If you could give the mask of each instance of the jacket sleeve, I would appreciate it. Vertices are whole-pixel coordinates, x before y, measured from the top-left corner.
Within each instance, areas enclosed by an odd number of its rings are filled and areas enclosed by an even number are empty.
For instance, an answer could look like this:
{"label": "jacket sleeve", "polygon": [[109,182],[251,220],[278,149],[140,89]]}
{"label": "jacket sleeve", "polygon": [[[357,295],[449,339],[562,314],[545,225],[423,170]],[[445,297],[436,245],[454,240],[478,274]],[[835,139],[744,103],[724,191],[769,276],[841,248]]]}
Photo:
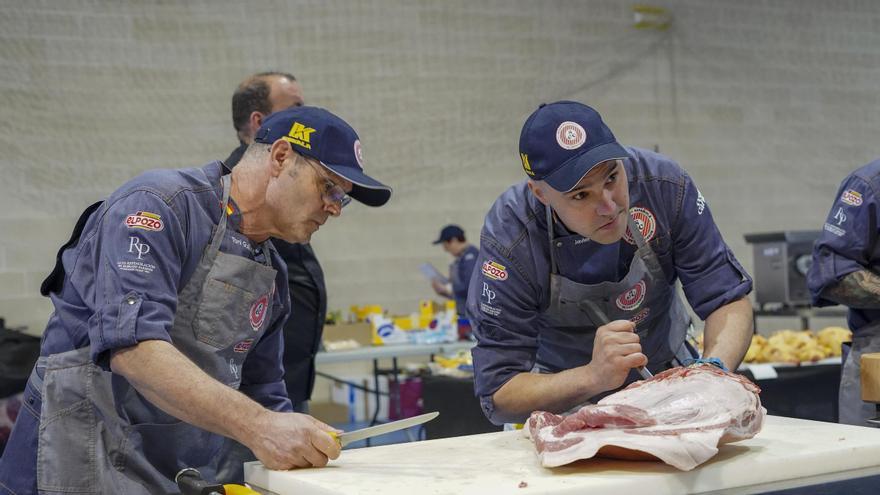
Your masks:
{"label": "jacket sleeve", "polygon": [[[467,307],[477,344],[472,351],[475,377],[475,390],[485,415],[494,423],[499,424],[508,420],[495,411],[492,395],[516,374],[530,371],[533,367],[538,346],[539,290],[533,273],[523,264],[518,263],[517,259],[531,259],[530,257],[504,256],[500,247],[494,239],[484,235],[476,265],[471,278]],[[523,242],[517,250],[521,252],[528,249]]]}
{"label": "jacket sleeve", "polygon": [[186,248],[184,230],[175,213],[161,198],[148,191],[135,191],[99,208],[94,214],[95,227],[87,230],[80,242],[80,249],[67,251],[76,254],[65,290],[76,290],[84,301],[92,307],[95,316],[88,321],[91,359],[96,363],[105,367],[109,365],[109,351],[134,345],[141,341],[158,339],[171,342],[170,333],[177,305],[177,295]]}
{"label": "jacket sleeve", "polygon": [[708,203],[687,174],[684,174],[683,191],[678,217],[673,224],[673,247],[675,270],[681,282],[686,296],[695,313],[704,320],[719,307],[746,296],[752,289],[752,280],[725,242],[713,219]]}
{"label": "jacket sleeve", "polygon": [[814,305],[822,306],[838,304],[821,296],[824,291],[837,283],[846,275],[869,267],[870,254],[876,242],[878,233],[876,196],[870,183],[854,175],[843,181],[825,221],[821,235],[814,245],[813,254],[813,263],[808,274],[808,285]]}

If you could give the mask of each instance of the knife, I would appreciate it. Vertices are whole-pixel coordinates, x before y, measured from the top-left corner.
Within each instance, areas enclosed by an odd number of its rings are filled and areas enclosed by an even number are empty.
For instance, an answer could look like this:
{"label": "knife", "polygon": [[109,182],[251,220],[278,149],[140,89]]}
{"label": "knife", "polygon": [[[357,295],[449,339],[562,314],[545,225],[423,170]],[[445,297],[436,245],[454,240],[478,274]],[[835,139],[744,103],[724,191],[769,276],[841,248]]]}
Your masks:
{"label": "knife", "polygon": [[332,437],[343,447],[353,442],[407,428],[413,426],[425,423],[437,417],[440,413],[435,411],[417,416],[391,422],[379,425],[341,433],[327,432]]}
{"label": "knife", "polygon": [[[608,318],[597,304],[590,300],[583,300],[582,302],[586,304],[594,314],[600,321],[601,325],[606,325],[610,322]],[[638,366],[636,369],[642,379],[647,380],[653,378],[653,374],[644,366]]]}

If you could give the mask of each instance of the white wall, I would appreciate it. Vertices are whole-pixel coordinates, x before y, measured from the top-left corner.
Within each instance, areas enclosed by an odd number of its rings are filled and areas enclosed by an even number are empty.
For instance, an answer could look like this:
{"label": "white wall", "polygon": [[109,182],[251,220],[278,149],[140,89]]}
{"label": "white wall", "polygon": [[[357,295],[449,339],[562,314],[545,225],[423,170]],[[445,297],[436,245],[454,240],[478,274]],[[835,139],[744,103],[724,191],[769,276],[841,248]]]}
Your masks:
{"label": "white wall", "polygon": [[0,314],[10,323],[41,331],[51,307],[38,293],[39,282],[53,266],[55,250],[68,236],[80,209],[146,168],[192,166],[226,156],[236,143],[229,116],[230,95],[241,78],[266,68],[293,72],[302,81],[308,103],[325,106],[351,122],[362,136],[367,169],[396,188],[390,205],[377,210],[356,206],[320,231],[313,243],[327,274],[331,310],[357,303],[381,303],[396,312],[414,312],[418,300],[434,294],[415,268],[425,259],[444,267],[449,258],[430,242],[444,223],[460,223],[475,240],[485,212],[499,192],[522,176],[516,147],[521,124],[538,103],[564,98],[581,100],[599,108],[622,143],[658,148],[679,161],[695,177],[730,245],[749,269],[752,253],[741,238],[745,232],[819,228],[841,178],[880,153],[877,137],[880,126],[880,2],[866,1],[659,0],[674,16],[670,31],[634,30],[631,2],[605,1],[233,1],[147,2],[96,0],[0,1]]}

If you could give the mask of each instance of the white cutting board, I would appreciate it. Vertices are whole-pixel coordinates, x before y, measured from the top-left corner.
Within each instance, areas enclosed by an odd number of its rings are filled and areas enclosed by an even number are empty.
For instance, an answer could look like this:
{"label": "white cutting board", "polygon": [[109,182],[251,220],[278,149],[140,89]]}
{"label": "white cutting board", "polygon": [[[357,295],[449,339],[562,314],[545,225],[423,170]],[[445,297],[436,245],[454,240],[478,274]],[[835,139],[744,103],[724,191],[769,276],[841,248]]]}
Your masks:
{"label": "white cutting board", "polygon": [[502,432],[412,443],[346,450],[326,467],[288,471],[269,471],[257,462],[245,464],[245,478],[247,482],[280,495],[307,494],[380,494],[384,495],[441,494],[610,494],[668,494],[701,493],[732,489],[729,493],[754,493],[760,487],[779,489],[814,482],[880,474],[880,429],[768,416],[761,432],[753,439],[723,446],[714,458],[689,472],[682,472],[663,463],[591,459],[552,469],[541,467],[531,442],[519,432]]}

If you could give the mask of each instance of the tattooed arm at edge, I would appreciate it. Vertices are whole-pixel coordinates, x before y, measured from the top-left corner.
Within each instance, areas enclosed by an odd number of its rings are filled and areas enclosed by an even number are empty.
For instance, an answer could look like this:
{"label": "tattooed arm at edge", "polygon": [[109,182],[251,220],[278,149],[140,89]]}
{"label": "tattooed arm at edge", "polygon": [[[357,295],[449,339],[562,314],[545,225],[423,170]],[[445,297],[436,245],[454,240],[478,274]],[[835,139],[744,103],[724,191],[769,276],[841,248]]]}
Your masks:
{"label": "tattooed arm at edge", "polygon": [[865,309],[880,309],[880,276],[868,270],[860,270],[847,275],[836,284],[823,291],[822,297],[852,308]]}

